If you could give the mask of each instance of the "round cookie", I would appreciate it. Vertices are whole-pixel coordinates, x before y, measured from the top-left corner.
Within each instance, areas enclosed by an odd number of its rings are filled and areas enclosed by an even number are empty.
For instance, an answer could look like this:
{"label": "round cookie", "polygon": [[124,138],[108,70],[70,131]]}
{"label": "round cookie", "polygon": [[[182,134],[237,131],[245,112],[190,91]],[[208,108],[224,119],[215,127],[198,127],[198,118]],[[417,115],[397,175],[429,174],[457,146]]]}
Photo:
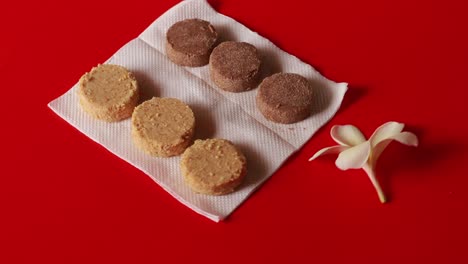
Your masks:
{"label": "round cookie", "polygon": [[278,73],[264,79],[260,85],[256,100],[257,109],[268,119],[274,122],[286,124],[298,122],[306,118],[310,115],[313,101],[313,90],[312,86],[308,80],[300,75],[291,73]]}
{"label": "round cookie", "polygon": [[222,43],[215,48],[211,54],[209,66],[211,79],[220,88],[226,91],[233,92],[242,92],[253,88],[257,86],[259,80],[261,61],[256,48],[251,44],[243,42],[238,42],[228,41]]}
{"label": "round cookie", "polygon": [[238,148],[230,141],[222,139],[208,139],[206,140],[196,140],[194,144],[185,150],[182,156],[181,163],[181,169],[186,182],[195,192],[204,194],[215,195],[220,195],[233,192],[236,187],[240,185],[247,172],[246,165],[246,158]]}
{"label": "round cookie", "polygon": [[182,66],[198,67],[208,64],[210,54],[218,38],[218,34],[212,25],[207,21],[199,19],[185,19],[187,20],[180,21],[171,26],[166,33],[166,53],[169,59],[175,63]]}
{"label": "round cookie", "polygon": [[81,107],[92,116],[98,119],[110,122],[119,121],[130,117],[139,99],[139,91],[137,82],[132,73],[122,66],[108,64],[104,64],[93,67],[90,72],[84,74],[79,81],[78,94]]}
{"label": "round cookie", "polygon": [[156,97],[144,102],[135,108],[132,117],[132,137],[135,145],[149,154],[154,156],[163,157],[175,156],[181,154],[187,147],[190,143],[194,134],[195,120],[193,112],[188,105],[177,99],[173,98],[161,98]]}

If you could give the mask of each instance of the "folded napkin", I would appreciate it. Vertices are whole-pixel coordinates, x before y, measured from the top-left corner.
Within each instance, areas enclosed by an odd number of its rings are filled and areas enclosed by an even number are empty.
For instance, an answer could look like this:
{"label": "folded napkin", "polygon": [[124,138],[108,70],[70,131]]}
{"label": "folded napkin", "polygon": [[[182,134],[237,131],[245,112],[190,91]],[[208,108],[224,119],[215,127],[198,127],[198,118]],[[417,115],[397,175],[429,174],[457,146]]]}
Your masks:
{"label": "folded napkin", "polygon": [[[106,63],[122,65],[134,73],[143,91],[143,97],[149,100],[152,96],[180,98],[193,109],[196,119],[196,131],[195,138],[225,138],[235,143],[247,157],[248,173],[242,185],[233,193],[221,196],[211,196],[194,193],[184,182],[179,165],[180,157],[162,158],[151,157],[134,146],[131,137],[131,119],[114,123],[109,123],[93,119],[80,108],[76,94],[77,84],[63,95],[49,103],[49,107],[57,114],[90,138],[121,158],[144,172],[163,188],[179,201],[195,211],[215,221],[221,220],[227,216],[237,207],[277,169],[293,152],[297,150],[322,126],[337,112],[347,88],[347,83],[336,83],[325,78],[309,65],[276,47],[273,43],[257,34],[231,18],[218,13],[204,0],[190,0],[179,3],[153,22],[138,38],[132,40],[115,53]],[[256,46],[263,59],[262,69],[264,77],[278,71],[297,73],[309,79],[314,85],[315,101],[312,115],[304,121],[290,125],[278,124],[266,120],[256,108],[255,103],[256,89],[240,93],[225,92],[217,88],[209,78],[208,66],[196,68],[181,67],[171,62],[165,55],[165,34],[168,28],[176,22],[188,18],[200,18],[211,22],[223,39],[248,42]]]}

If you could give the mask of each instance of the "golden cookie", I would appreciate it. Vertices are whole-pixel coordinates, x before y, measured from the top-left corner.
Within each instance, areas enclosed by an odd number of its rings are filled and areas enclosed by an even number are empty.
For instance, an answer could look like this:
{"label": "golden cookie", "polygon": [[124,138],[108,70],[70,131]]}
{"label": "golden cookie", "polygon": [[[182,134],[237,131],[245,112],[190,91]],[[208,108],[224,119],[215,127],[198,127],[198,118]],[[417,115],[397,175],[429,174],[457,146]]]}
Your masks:
{"label": "golden cookie", "polygon": [[230,193],[234,191],[236,187],[240,185],[247,172],[246,165],[246,159],[242,152],[230,141],[222,139],[208,139],[206,140],[196,140],[194,144],[185,150],[182,156],[181,163],[181,169],[187,183],[195,192],[212,195],[220,195]]}
{"label": "golden cookie", "polygon": [[137,147],[154,156],[163,157],[167,157],[181,154],[187,147],[190,143],[194,134],[195,120],[194,114],[188,105],[177,99],[173,98],[161,98],[155,97],[150,100],[144,102],[135,108],[132,117],[132,138]]}
{"label": "golden cookie", "polygon": [[79,101],[82,108],[88,113],[95,118],[110,122],[119,121],[130,117],[139,99],[138,86],[137,82],[133,74],[123,67],[117,65],[103,64],[93,68],[90,72],[85,74],[80,78],[78,91]]}

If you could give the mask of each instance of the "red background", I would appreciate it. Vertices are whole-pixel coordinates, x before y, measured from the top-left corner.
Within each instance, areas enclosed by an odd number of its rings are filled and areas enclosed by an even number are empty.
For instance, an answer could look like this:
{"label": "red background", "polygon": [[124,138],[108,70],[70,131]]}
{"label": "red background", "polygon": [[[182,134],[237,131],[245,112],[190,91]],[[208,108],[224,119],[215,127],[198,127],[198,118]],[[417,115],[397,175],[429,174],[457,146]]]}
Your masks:
{"label": "red background", "polygon": [[[44,1],[10,1],[2,4],[0,58],[1,91],[0,228],[0,263],[274,263],[353,263],[468,263],[468,226],[467,119],[468,21],[466,1],[379,1],[363,0],[351,1],[329,0],[325,1],[217,0],[210,1],[218,11],[234,18],[315,67],[328,78],[349,83],[350,87],[342,108],[333,119],[224,222],[217,224],[193,212],[178,202],[145,175],[78,132],[46,107],[47,103],[65,92],[91,67],[104,61],[178,1]],[[381,205],[366,175],[360,170],[340,171],[334,166],[332,157],[308,163],[307,159],[318,149],[334,144],[329,135],[331,125],[355,123],[368,137],[376,127],[389,120],[405,122],[408,130],[419,135],[420,145],[417,149],[393,143],[381,158],[377,171],[392,202]]]}

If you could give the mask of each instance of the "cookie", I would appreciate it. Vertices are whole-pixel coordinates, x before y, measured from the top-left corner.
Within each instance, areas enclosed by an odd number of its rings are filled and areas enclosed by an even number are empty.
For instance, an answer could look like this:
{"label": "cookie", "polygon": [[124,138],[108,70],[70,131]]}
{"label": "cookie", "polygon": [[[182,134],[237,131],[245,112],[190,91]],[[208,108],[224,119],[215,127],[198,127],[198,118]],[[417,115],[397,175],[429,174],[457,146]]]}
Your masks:
{"label": "cookie", "polygon": [[161,98],[155,97],[150,100],[144,102],[135,108],[132,117],[132,137],[136,146],[153,156],[162,157],[167,157],[181,154],[187,147],[190,143],[194,134],[195,120],[194,113],[188,105],[178,99],[172,98]]}
{"label": "cookie", "polygon": [[305,78],[300,75],[291,73],[278,73],[264,79],[260,85],[256,100],[257,107],[264,117],[274,122],[286,124],[298,122],[308,117],[311,113],[313,102],[313,89],[311,83]]}
{"label": "cookie", "polygon": [[242,152],[230,141],[223,139],[208,139],[206,140],[196,140],[194,144],[185,150],[182,156],[181,163],[181,169],[186,182],[194,192],[211,195],[220,195],[230,193],[234,191],[236,187],[240,185],[247,172],[246,163],[246,159]]}
{"label": "cookie", "polygon": [[93,68],[90,72],[86,73],[80,78],[79,83],[78,92],[79,102],[83,110],[92,116],[98,119],[110,122],[119,121],[130,117],[139,99],[139,90],[137,82],[132,73],[122,66],[107,64],[103,64]]}
{"label": "cookie", "polygon": [[218,35],[214,27],[207,21],[199,19],[185,19],[187,20],[179,21],[170,27],[166,34],[166,53],[169,59],[175,63],[182,66],[198,67],[208,64],[210,55],[218,38]]}
{"label": "cookie", "polygon": [[256,48],[251,44],[243,42],[238,42],[228,41],[222,43],[215,48],[211,54],[210,58],[209,67],[211,79],[218,87],[226,91],[233,92],[242,92],[256,87],[258,84],[260,73],[261,60]]}

